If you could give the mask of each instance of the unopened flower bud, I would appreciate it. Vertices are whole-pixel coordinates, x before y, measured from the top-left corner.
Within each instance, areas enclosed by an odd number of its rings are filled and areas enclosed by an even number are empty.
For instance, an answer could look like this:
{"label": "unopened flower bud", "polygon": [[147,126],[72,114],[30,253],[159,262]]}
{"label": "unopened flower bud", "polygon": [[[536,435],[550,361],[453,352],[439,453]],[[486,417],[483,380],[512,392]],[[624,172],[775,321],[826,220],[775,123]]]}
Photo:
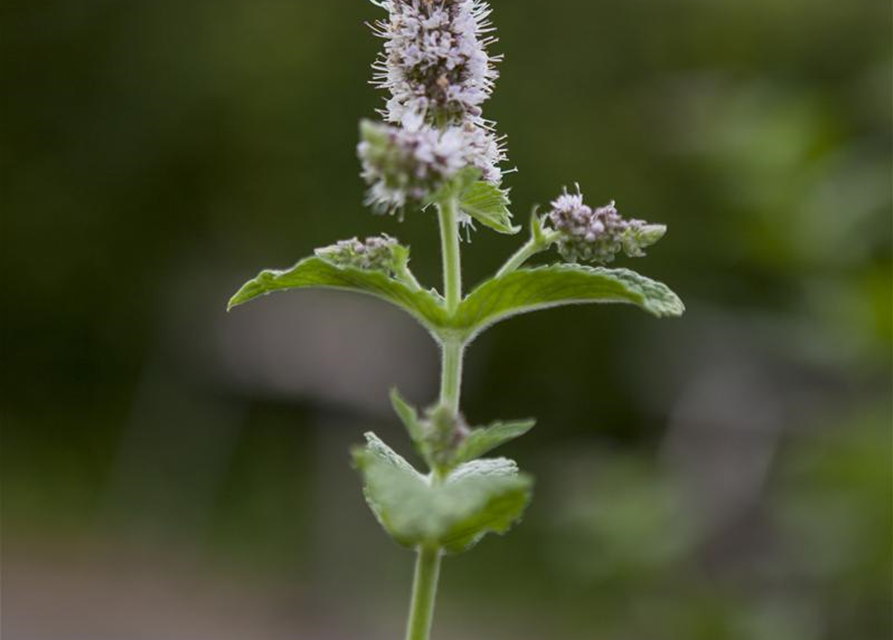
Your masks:
{"label": "unopened flower bud", "polygon": [[364,242],[356,238],[341,241],[327,247],[316,249],[315,254],[323,260],[339,267],[348,267],[366,270],[380,271],[392,274],[399,271],[401,262],[408,260],[407,249],[401,246],[396,239],[386,235],[369,237]]}
{"label": "unopened flower bud", "polygon": [[437,466],[446,466],[453,459],[456,449],[469,434],[469,429],[462,415],[455,413],[443,405],[439,405],[428,412],[427,419],[424,423],[426,434],[426,448],[431,459]]}
{"label": "unopened flower bud", "polygon": [[667,228],[665,225],[653,224],[648,224],[643,221],[634,219],[629,221],[627,230],[623,234],[621,239],[624,253],[631,257],[641,257],[645,255],[643,249],[649,247],[657,242],[666,234]]}

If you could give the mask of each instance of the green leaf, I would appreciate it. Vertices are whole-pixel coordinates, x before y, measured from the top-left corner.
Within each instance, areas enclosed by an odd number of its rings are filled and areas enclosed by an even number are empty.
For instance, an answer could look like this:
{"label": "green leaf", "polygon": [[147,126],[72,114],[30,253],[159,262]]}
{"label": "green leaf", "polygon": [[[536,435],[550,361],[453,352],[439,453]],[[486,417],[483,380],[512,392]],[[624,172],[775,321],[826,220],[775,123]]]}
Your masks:
{"label": "green leaf", "polygon": [[506,443],[527,433],[535,424],[535,420],[528,420],[503,423],[498,422],[483,428],[474,428],[461,444],[455,454],[454,463],[461,463],[470,461],[479,458],[490,451]]}
{"label": "green leaf", "polygon": [[425,431],[422,423],[419,419],[417,410],[407,403],[402,397],[397,389],[393,388],[390,395],[392,405],[399,418],[406,428],[412,441],[417,444],[423,442],[425,438]]}
{"label": "green leaf", "polygon": [[367,444],[365,449],[376,461],[384,463],[388,466],[402,473],[424,480],[424,477],[415,470],[413,466],[386,444],[372,432],[365,433]]}
{"label": "green leaf", "polygon": [[372,433],[366,433],[367,447],[356,447],[352,452],[356,466],[361,472],[365,480],[364,495],[370,508],[383,528],[401,545],[413,547],[426,535],[426,506],[430,501],[431,491],[426,477],[421,475],[404,459],[392,450]]}
{"label": "green leaf", "polygon": [[460,195],[459,204],[460,210],[486,226],[500,233],[512,235],[518,233],[522,227],[512,225],[512,217],[508,207],[510,203],[507,191],[489,182],[479,180],[464,188]]}
{"label": "green leaf", "polygon": [[429,203],[438,203],[450,198],[456,198],[461,211],[486,226],[502,234],[514,234],[519,232],[521,227],[511,225],[512,216],[508,208],[510,202],[507,191],[494,184],[481,180],[481,171],[473,167],[466,167],[430,197]]}
{"label": "green leaf", "polygon": [[519,520],[530,501],[533,481],[529,475],[519,473],[514,462],[503,458],[495,459],[481,459],[461,465],[451,473],[444,485],[439,488],[440,498],[444,511],[451,514],[449,525],[437,542],[449,553],[459,553],[470,549],[488,533],[504,534]]}
{"label": "green leaf", "polygon": [[288,270],[264,270],[258,276],[244,284],[240,290],[230,299],[228,310],[256,298],[276,291],[305,288],[326,288],[352,291],[372,295],[389,302],[408,312],[431,331],[445,323],[446,315],[439,297],[430,291],[416,290],[382,272],[336,266],[316,256],[302,260]]}
{"label": "green leaf", "polygon": [[455,317],[450,320],[450,326],[463,337],[470,338],[497,322],[519,314],[565,305],[592,303],[627,303],[636,305],[658,317],[680,316],[684,311],[684,304],[667,286],[626,269],[611,269],[570,264],[563,264],[530,269],[521,269],[487,281],[475,289],[461,304]]}
{"label": "green leaf", "polygon": [[488,533],[504,533],[520,518],[530,499],[532,480],[527,476],[518,473],[515,463],[506,459],[479,460],[459,466],[441,483],[432,483],[429,477],[420,475],[409,464],[374,435],[366,434],[368,446],[354,449],[354,459],[365,480],[364,494],[375,516],[389,534],[400,544],[410,547],[421,545],[439,546],[449,553],[457,553],[469,549]]}

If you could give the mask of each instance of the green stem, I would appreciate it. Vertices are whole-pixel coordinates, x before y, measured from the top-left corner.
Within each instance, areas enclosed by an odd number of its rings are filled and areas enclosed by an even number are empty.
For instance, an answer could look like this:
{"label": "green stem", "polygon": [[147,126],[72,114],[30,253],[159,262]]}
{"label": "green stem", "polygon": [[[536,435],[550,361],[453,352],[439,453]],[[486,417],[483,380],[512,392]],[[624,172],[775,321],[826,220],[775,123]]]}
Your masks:
{"label": "green stem", "polygon": [[455,198],[451,197],[439,205],[439,214],[443,262],[444,294],[447,312],[451,315],[455,313],[461,300],[462,290],[460,243],[458,224],[458,205]]}
{"label": "green stem", "polygon": [[455,417],[459,412],[464,350],[464,343],[456,341],[445,341],[442,346],[442,369],[440,403],[448,408]]}
{"label": "green stem", "polygon": [[410,612],[406,636],[406,640],[429,640],[434,610],[441,560],[441,552],[439,548],[422,546],[418,548]]}
{"label": "green stem", "polygon": [[[428,640],[432,623],[442,552],[439,547],[420,546],[417,551],[412,598],[406,636],[406,640]],[[462,293],[461,263],[458,222],[458,202],[452,197],[438,204],[443,262],[444,295],[446,310],[450,316],[455,314],[461,301]],[[461,385],[463,357],[465,344],[461,341],[444,339],[442,343],[442,373],[440,397],[440,404],[448,409],[453,416],[458,416]],[[433,470],[431,483],[440,483],[443,479]]]}
{"label": "green stem", "polygon": [[[412,599],[407,630],[406,640],[428,640],[432,623],[441,559],[441,548],[423,546],[418,548],[415,570]],[[445,341],[442,345],[442,371],[440,404],[449,408],[452,415],[458,415],[461,386],[462,368],[465,343],[457,341]],[[437,470],[432,470],[431,482],[436,485],[444,480]]]}
{"label": "green stem", "polygon": [[558,234],[554,232],[548,232],[543,235],[535,235],[514,254],[510,257],[497,273],[495,277],[500,277],[508,274],[514,271],[521,266],[531,257],[536,254],[547,250],[557,238]]}

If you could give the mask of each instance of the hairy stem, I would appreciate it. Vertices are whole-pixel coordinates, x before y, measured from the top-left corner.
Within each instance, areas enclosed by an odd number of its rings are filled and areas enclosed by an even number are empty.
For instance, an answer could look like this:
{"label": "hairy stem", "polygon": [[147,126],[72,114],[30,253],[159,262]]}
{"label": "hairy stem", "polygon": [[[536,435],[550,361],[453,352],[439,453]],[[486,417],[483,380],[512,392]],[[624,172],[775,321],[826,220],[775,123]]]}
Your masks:
{"label": "hairy stem", "polygon": [[514,271],[524,264],[529,258],[536,254],[544,251],[548,249],[556,239],[558,234],[554,232],[546,232],[548,233],[535,235],[514,254],[510,257],[497,273],[495,277],[500,277],[508,274]]}
{"label": "hairy stem", "polygon": [[442,345],[442,369],[440,403],[448,408],[454,416],[458,414],[461,391],[461,385],[464,350],[464,343],[449,341]]}
{"label": "hairy stem", "polygon": [[409,287],[412,291],[420,291],[422,288],[419,282],[405,264],[403,265],[399,265],[396,274],[397,278]]}
{"label": "hairy stem", "polygon": [[422,546],[417,549],[417,556],[410,614],[407,627],[406,640],[428,640],[432,623],[442,554],[440,548]]}
{"label": "hairy stem", "polygon": [[[412,598],[406,636],[406,640],[428,640],[432,623],[442,552],[439,547],[420,546],[417,551]],[[455,314],[461,301],[462,293],[461,263],[458,222],[458,206],[456,198],[452,197],[439,204],[439,214],[443,264],[444,294],[447,313],[451,315]],[[458,415],[461,388],[462,368],[465,343],[458,340],[443,340],[442,345],[442,361],[440,405],[448,408],[453,417]],[[443,482],[443,478],[435,471],[432,475],[431,483]]]}
{"label": "hairy stem", "polygon": [[447,312],[451,315],[455,313],[461,300],[462,292],[461,262],[460,253],[460,242],[458,226],[458,206],[455,198],[451,197],[439,205],[439,214],[443,262],[444,294]]}

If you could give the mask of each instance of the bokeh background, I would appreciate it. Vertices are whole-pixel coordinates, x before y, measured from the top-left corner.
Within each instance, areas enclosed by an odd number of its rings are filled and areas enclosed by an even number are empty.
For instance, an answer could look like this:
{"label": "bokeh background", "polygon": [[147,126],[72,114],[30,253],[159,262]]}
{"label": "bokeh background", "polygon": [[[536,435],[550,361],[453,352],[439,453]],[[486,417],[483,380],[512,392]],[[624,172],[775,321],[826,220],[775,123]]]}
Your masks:
{"label": "bokeh background", "polygon": [[[0,14],[3,89],[0,152],[2,267],[2,629],[5,640],[395,639],[402,636],[413,557],[387,540],[365,507],[346,450],[372,428],[406,454],[407,441],[385,400],[392,384],[419,405],[436,397],[437,353],[421,328],[378,301],[328,292],[281,294],[225,314],[228,295],[262,267],[283,267],[335,239],[385,231],[412,245],[414,272],[431,285],[439,278],[436,227],[430,215],[410,214],[403,223],[366,212],[355,153],[358,120],[381,105],[382,96],[366,83],[380,43],[363,26],[381,11],[364,0],[4,0]],[[498,121],[519,172],[508,177],[519,220],[577,180],[593,204],[615,199],[623,213],[669,224],[670,234],[646,259],[622,263],[669,283],[689,305],[683,320],[659,321],[628,307],[581,307],[525,316],[483,335],[469,353],[464,406],[471,422],[537,416],[535,432],[505,450],[539,478],[535,499],[521,527],[445,564],[435,634],[439,640],[883,640],[891,636],[891,98],[891,4],[886,0],[493,0],[506,62],[487,114]],[[468,285],[492,271],[522,240],[479,231],[464,249]]]}

